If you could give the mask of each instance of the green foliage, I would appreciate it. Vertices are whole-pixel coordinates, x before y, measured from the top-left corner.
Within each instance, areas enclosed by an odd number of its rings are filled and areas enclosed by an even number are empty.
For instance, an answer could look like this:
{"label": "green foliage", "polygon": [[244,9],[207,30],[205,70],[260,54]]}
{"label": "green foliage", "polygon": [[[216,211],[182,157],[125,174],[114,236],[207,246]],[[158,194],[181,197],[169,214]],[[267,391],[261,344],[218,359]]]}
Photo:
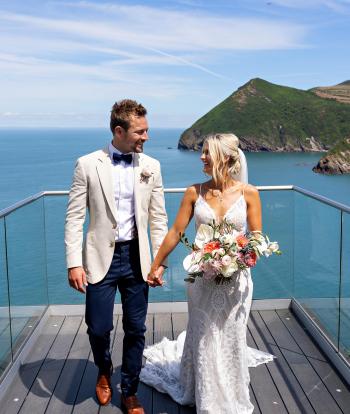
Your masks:
{"label": "green foliage", "polygon": [[345,161],[350,161],[350,138],[346,138],[341,140],[327,153],[327,157],[329,155],[335,155],[339,157],[344,158]]}
{"label": "green foliage", "polygon": [[350,105],[318,97],[311,91],[298,90],[294,88],[276,85],[258,78],[250,81],[244,85],[192,125],[189,129],[184,132],[181,138],[183,142],[196,130],[198,135],[203,136],[210,133],[227,132],[234,132],[239,138],[251,139],[263,146],[264,145],[282,147],[299,145],[309,145],[308,138],[314,137],[328,148],[345,136],[350,136]]}

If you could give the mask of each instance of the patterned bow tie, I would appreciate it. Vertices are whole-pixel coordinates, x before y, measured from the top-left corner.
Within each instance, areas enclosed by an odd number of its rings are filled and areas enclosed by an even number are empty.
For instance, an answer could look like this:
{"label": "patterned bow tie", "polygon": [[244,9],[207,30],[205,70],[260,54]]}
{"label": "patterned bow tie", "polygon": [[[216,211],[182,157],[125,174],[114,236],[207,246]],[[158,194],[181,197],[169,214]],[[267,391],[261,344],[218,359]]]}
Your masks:
{"label": "patterned bow tie", "polygon": [[122,161],[123,161],[127,164],[131,164],[132,160],[132,154],[121,154],[113,153],[113,159],[114,163],[118,164]]}

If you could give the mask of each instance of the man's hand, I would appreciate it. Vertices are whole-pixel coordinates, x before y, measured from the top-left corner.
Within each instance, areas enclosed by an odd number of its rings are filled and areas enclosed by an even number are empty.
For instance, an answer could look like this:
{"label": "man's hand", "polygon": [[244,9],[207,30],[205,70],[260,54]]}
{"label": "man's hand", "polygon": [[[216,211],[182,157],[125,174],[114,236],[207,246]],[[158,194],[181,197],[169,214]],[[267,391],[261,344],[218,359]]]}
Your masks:
{"label": "man's hand", "polygon": [[159,266],[157,270],[155,270],[151,269],[151,270],[147,277],[147,281],[148,285],[152,287],[163,286],[164,283],[163,278],[164,268],[161,264],[161,266]]}
{"label": "man's hand", "polygon": [[85,271],[84,271],[83,267],[74,267],[68,269],[68,278],[70,286],[75,289],[81,292],[82,293],[86,293],[86,291],[85,287],[88,285]]}

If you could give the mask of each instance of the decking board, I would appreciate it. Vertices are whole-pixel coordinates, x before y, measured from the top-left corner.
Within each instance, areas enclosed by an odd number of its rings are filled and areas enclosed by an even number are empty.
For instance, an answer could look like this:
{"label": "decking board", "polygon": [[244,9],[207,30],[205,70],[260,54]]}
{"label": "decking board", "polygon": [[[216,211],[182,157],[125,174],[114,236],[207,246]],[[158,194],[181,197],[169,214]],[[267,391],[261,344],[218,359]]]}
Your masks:
{"label": "decking board", "polygon": [[21,367],[14,379],[9,390],[1,402],[0,408],[0,412],[4,414],[17,414],[26,398],[28,393],[36,379],[38,373],[45,360],[46,356],[50,349],[58,334],[65,319],[64,317],[51,317],[47,323],[43,332],[38,339],[25,362]]}
{"label": "decking board", "polygon": [[327,360],[325,356],[322,352],[312,340],[305,329],[300,325],[293,314],[288,309],[277,311],[277,313],[301,349],[316,372],[319,376],[329,392],[344,413],[350,411],[350,396],[349,389],[347,385],[338,374],[333,367]]}
{"label": "decking board", "polygon": [[326,388],[321,379],[313,368],[293,337],[289,332],[275,311],[260,311],[260,314],[268,327],[271,334],[274,338],[276,342],[302,387],[315,411],[318,413],[326,414],[330,413],[335,414],[341,414],[342,412],[337,404]]}
{"label": "decking board", "polygon": [[[252,335],[256,343],[258,349],[270,353],[276,357],[272,363],[267,364],[267,368],[271,375],[289,413],[298,414],[314,414],[315,412],[301,386],[289,366],[288,363],[271,335],[260,315],[258,311],[253,311],[248,322],[248,328]],[[252,369],[252,375],[254,375],[254,371]]]}
{"label": "decking board", "polygon": [[[0,414],[66,413],[71,412],[75,414],[85,413],[98,414],[121,413],[119,387],[123,337],[122,316],[114,315],[114,330],[111,336],[112,357],[115,371],[112,380],[114,392],[111,404],[105,407],[99,407],[95,395],[95,387],[97,372],[90,349],[85,323],[82,317],[50,317],[43,331],[15,379],[7,394],[0,403]],[[346,413],[349,407],[350,395],[349,389],[337,372],[290,311],[281,310],[277,311],[252,311],[249,320],[247,338],[249,345],[273,354],[278,357],[271,363],[250,369],[251,383],[250,390],[251,400],[255,407],[254,414],[305,414],[329,414]],[[176,338],[186,327],[188,317],[186,313],[148,314],[146,322],[146,345],[160,341],[165,335],[170,339]],[[195,414],[195,408],[178,406],[168,395],[160,393],[144,384],[140,384],[139,396],[148,414]]]}
{"label": "decking board", "polygon": [[29,412],[37,414],[45,413],[47,406],[54,391],[62,370],[67,360],[68,355],[81,323],[81,317],[66,317],[62,327],[45,359],[27,396],[23,404],[19,413],[24,413]]}

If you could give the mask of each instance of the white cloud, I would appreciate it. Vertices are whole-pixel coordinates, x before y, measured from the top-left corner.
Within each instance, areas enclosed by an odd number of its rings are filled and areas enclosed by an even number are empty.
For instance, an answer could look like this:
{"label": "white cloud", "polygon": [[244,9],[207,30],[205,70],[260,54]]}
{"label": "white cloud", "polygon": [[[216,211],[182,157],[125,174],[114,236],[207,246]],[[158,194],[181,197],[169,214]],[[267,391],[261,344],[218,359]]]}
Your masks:
{"label": "white cloud", "polygon": [[[304,26],[287,22],[266,19],[246,18],[199,16],[189,13],[161,10],[153,8],[138,6],[115,6],[119,14],[119,19],[111,19],[110,15],[98,18],[96,16],[93,22],[88,18],[76,20],[64,19],[51,19],[14,13],[0,12],[0,20],[13,22],[31,27],[82,38],[108,42],[113,45],[135,47],[146,49],[159,49],[165,51],[207,50],[258,50],[291,48],[300,46],[307,30]],[[89,7],[101,8],[101,5],[89,4]]]}
{"label": "white cloud", "polygon": [[[79,13],[79,20],[75,17],[77,13],[73,13],[74,18],[51,18],[0,11],[0,22],[11,23],[13,27],[6,32],[0,50],[0,70],[10,70],[12,78],[15,74],[24,74],[39,77],[62,75],[91,77],[106,82],[125,82],[134,84],[148,82],[160,75],[136,76],[144,72],[146,67],[156,67],[158,74],[162,66],[184,66],[227,81],[229,78],[208,67],[208,53],[220,50],[244,50],[289,48],[299,46],[306,29],[301,26],[268,20],[216,17],[166,10],[161,10],[151,7],[102,4],[94,4],[89,2],[67,3],[56,3],[60,7],[69,5],[93,11],[93,18]],[[157,93],[153,93],[161,96],[168,92],[161,92],[163,86],[166,91],[165,83],[156,80]],[[82,55],[94,54],[94,63],[81,63]],[[183,86],[174,78],[168,81],[174,85]],[[5,59],[4,55],[13,53],[18,56]],[[130,74],[123,67],[132,69]]]}
{"label": "white cloud", "polygon": [[5,113],[1,113],[0,116],[6,118],[12,117],[16,117],[19,116],[19,113],[13,112],[3,112]]}
{"label": "white cloud", "polygon": [[[215,103],[224,93],[224,87],[233,88],[235,75],[234,56],[243,51],[282,50],[303,47],[308,30],[305,26],[275,19],[212,15],[189,8],[184,11],[136,5],[83,2],[70,3],[56,2],[53,8],[43,7],[26,14],[19,11],[0,11],[0,31],[2,40],[0,46],[0,88],[2,95],[0,109],[2,119],[22,119],[28,105],[33,109],[32,118],[39,120],[41,111],[45,120],[54,119],[47,114],[47,108],[70,120],[78,119],[106,107],[116,100],[128,96],[162,109],[166,105],[181,105],[181,111],[175,109],[174,120],[182,112],[195,112],[190,106],[190,96],[193,100],[196,112],[201,105],[210,106],[209,95],[203,99],[202,95],[208,86],[215,90]],[[224,65],[228,56],[231,61],[229,72]]]}

